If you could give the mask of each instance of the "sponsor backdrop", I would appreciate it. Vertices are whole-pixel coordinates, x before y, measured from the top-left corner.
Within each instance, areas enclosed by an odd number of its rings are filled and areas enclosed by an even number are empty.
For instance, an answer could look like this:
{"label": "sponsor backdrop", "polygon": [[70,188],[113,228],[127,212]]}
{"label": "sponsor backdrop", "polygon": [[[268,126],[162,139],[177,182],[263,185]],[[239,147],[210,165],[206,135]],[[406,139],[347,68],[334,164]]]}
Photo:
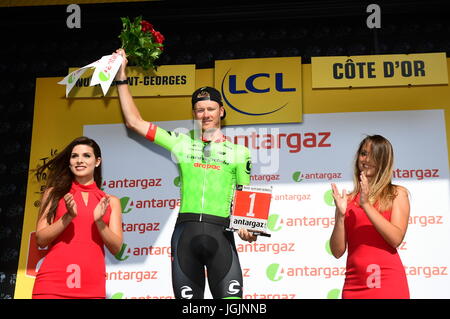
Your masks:
{"label": "sponsor backdrop", "polygon": [[[244,106],[247,113],[258,113],[258,101],[268,101],[267,94],[280,94],[275,80],[269,84],[257,81],[283,77],[283,85],[278,87],[294,89],[301,94],[302,109],[297,114],[297,123],[280,123],[278,119],[268,118],[258,124],[242,124],[249,119],[228,120],[224,133],[234,142],[247,145],[252,153],[253,167],[251,185],[273,185],[273,193],[268,225],[272,238],[262,237],[250,244],[235,238],[243,270],[245,298],[340,298],[344,278],[346,255],[337,260],[330,254],[328,241],[334,224],[334,209],[329,183],[336,182],[339,188],[352,189],[352,163],[358,143],[367,134],[382,134],[392,142],[395,152],[394,182],[409,188],[411,203],[411,214],[407,235],[398,249],[407,273],[412,298],[449,298],[450,236],[449,156],[448,139],[450,128],[450,91],[447,85],[440,86],[312,90],[312,65],[301,65],[302,82],[294,86],[283,71],[259,69],[252,74],[270,74],[261,76],[235,73],[236,90],[247,90],[255,102],[253,106]],[[60,78],[37,79],[32,146],[30,158],[30,169],[35,168],[50,158],[75,137],[85,135],[95,138],[102,148],[104,172],[103,190],[121,199],[123,218],[124,243],[121,252],[115,256],[107,253],[107,298],[172,298],[170,259],[170,240],[179,206],[179,181],[177,168],[169,152],[136,135],[125,128],[117,99],[66,99],[64,88],[56,84]],[[36,272],[45,257],[46,249],[36,249],[34,234],[40,196],[46,176],[33,177],[30,173],[15,298],[30,298]],[[142,97],[135,98],[144,118],[170,130],[187,132],[192,129],[190,96]],[[195,70],[195,87],[218,84],[214,82],[214,70]],[[237,96],[224,87],[231,100],[237,101]],[[238,78],[252,79],[241,85]],[[264,89],[268,92],[254,92],[249,89]]]}

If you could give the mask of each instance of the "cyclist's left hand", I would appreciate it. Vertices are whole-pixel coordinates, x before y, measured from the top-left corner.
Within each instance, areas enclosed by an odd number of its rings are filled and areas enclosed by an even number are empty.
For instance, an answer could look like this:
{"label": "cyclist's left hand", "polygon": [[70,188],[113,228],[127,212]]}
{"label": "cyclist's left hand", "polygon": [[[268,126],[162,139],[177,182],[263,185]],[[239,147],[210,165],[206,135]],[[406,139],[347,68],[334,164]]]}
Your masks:
{"label": "cyclist's left hand", "polygon": [[239,229],[238,234],[241,239],[250,243],[257,240],[257,236],[255,235],[254,235],[246,229]]}

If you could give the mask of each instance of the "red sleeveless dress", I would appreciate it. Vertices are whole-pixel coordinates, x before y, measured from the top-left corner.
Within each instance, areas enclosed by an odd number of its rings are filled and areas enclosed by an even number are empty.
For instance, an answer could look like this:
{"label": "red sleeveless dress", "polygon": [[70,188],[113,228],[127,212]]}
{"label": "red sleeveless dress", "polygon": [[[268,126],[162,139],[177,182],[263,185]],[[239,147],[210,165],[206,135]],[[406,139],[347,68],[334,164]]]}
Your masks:
{"label": "red sleeveless dress", "polygon": [[[409,299],[410,297],[406,274],[398,253],[396,249],[389,245],[377,231],[370,221],[363,209],[358,205],[359,201],[359,193],[348,205],[345,217],[345,230],[347,238],[348,247],[348,251],[345,280],[342,295],[342,299]],[[383,217],[390,221],[391,215],[391,211],[385,211],[381,213]]]}
{"label": "red sleeveless dress", "polygon": [[[93,212],[100,199],[106,194],[99,189],[95,183],[88,185],[82,185],[74,181],[70,191],[73,196],[77,206],[77,215],[65,229],[50,245],[49,250],[36,276],[33,291],[33,299],[44,298],[48,299],[52,298],[106,298],[105,257],[104,244],[93,219]],[[54,221],[62,217],[67,211],[63,197],[59,202]],[[108,207],[103,219],[108,225],[112,208]],[[82,192],[89,192],[87,206],[82,197]]]}

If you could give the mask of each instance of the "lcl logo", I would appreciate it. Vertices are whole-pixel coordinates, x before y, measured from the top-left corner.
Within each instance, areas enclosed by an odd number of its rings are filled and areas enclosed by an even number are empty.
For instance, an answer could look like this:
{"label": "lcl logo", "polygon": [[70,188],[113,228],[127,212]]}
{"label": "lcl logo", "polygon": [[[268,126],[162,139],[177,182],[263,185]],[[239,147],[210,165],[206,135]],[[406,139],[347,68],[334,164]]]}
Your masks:
{"label": "lcl logo", "polygon": [[[255,88],[255,80],[261,78],[266,78],[270,79],[271,75],[268,73],[258,73],[250,76],[245,80],[245,87],[248,91],[244,90],[239,90],[237,87],[237,75],[231,75],[228,77],[229,81],[229,92],[232,94],[245,94],[249,91],[254,93],[267,93],[271,91],[270,87],[264,88]],[[275,73],[275,90],[279,92],[293,92],[297,90],[294,88],[283,88],[283,73]]]}
{"label": "lcl logo", "polygon": [[[238,78],[238,76],[234,74],[230,74],[231,70],[230,68],[226,73],[222,80],[221,87],[221,92],[225,102],[226,102],[229,107],[238,112],[247,115],[258,116],[270,114],[278,111],[285,107],[288,103],[282,104],[267,112],[257,113],[253,113],[242,110],[238,106],[231,102],[232,95],[242,95],[251,93],[260,94],[269,93],[274,91],[283,93],[288,92],[297,92],[296,88],[285,87],[284,82],[284,73],[276,73],[272,74],[268,73],[256,73],[251,75],[246,78]],[[256,81],[260,79],[267,79],[264,81]],[[273,87],[267,85],[273,82]],[[229,90],[225,90],[227,86]],[[266,84],[264,86],[261,82]]]}

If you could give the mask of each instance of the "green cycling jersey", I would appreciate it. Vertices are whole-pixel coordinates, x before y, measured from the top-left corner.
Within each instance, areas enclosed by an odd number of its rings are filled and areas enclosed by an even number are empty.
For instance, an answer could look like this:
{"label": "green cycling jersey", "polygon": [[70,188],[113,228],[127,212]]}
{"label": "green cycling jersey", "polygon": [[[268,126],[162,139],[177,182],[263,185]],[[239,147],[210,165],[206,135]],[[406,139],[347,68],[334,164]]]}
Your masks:
{"label": "green cycling jersey", "polygon": [[230,209],[236,185],[248,185],[250,181],[251,160],[249,151],[247,147],[231,143],[223,137],[220,141],[206,142],[184,134],[167,131],[151,123],[146,138],[173,153],[176,159],[180,174],[181,186],[181,200],[180,213],[192,213],[200,215],[204,214],[227,218],[230,214]]}

